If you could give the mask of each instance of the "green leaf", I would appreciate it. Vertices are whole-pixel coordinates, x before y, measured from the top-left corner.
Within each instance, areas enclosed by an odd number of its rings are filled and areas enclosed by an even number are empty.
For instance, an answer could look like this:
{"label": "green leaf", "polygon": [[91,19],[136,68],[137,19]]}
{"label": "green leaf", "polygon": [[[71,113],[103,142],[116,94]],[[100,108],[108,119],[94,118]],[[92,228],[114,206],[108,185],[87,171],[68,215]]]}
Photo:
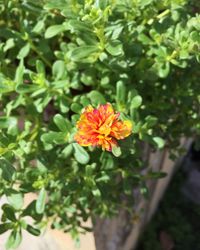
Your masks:
{"label": "green leaf", "polygon": [[97,198],[101,197],[101,193],[99,189],[97,188],[96,188],[92,190],[92,194]]}
{"label": "green leaf", "polygon": [[124,28],[123,24],[118,24],[120,25],[114,25],[112,29],[113,33],[112,31],[112,35],[111,39],[113,40],[118,39]]}
{"label": "green leaf", "polygon": [[143,33],[142,33],[138,36],[138,40],[140,41],[145,45],[153,44],[154,43],[153,40],[151,40],[148,36]]}
{"label": "green leaf", "polygon": [[96,164],[91,164],[93,165],[87,165],[85,169],[85,172],[87,176],[92,176],[93,173],[96,168]]}
{"label": "green leaf", "polygon": [[40,60],[37,60],[36,63],[36,69],[39,74],[45,75],[45,67],[44,63]]}
{"label": "green leaf", "polygon": [[165,142],[162,138],[158,137],[153,137],[153,140],[158,148],[160,149],[164,147],[165,143]]}
{"label": "green leaf", "polygon": [[86,150],[78,144],[77,143],[73,143],[74,151],[75,149],[74,156],[79,163],[84,165],[88,163],[90,159],[90,157]]}
{"label": "green leaf", "polygon": [[73,147],[72,144],[70,144],[66,146],[62,151],[60,155],[60,157],[66,159],[71,155],[73,151]]}
{"label": "green leaf", "polygon": [[159,77],[164,78],[166,78],[168,75],[170,71],[170,66],[169,62],[165,62],[167,63],[159,63],[157,64],[158,72]]}
{"label": "green leaf", "polygon": [[82,109],[84,108],[79,104],[77,103],[72,103],[70,107],[71,110],[76,113],[80,114]]}
{"label": "green leaf", "polygon": [[2,207],[2,209],[4,212],[6,216],[6,218],[7,218],[11,221],[16,222],[17,220],[15,215],[15,211],[13,207],[8,204],[4,204]]}
{"label": "green leaf", "polygon": [[106,104],[106,101],[104,97],[100,92],[96,90],[92,90],[88,95],[89,99],[90,99],[92,104],[96,106],[96,105],[101,104]]}
{"label": "green leaf", "polygon": [[86,96],[82,95],[80,101],[80,102],[83,106],[84,107],[88,106],[91,102],[90,101]]}
{"label": "green leaf", "polygon": [[58,9],[63,11],[64,10],[69,8],[69,5],[66,5],[67,1],[66,3],[66,0],[49,0],[44,2],[46,3],[44,6],[45,9]]}
{"label": "green leaf", "polygon": [[15,79],[14,81],[16,82],[17,86],[23,83],[23,77],[25,69],[24,64],[23,58],[22,60],[21,58],[19,66],[17,68],[15,75]]}
{"label": "green leaf", "polygon": [[47,133],[46,133],[41,136],[41,140],[45,143],[50,144],[56,143],[58,144],[62,143],[61,144],[66,142],[68,138],[67,134],[65,133],[67,132],[57,132],[51,131]]}
{"label": "green leaf", "polygon": [[0,74],[0,92],[1,94],[11,92],[15,90],[15,82],[11,80],[10,79],[5,77],[1,72]]}
{"label": "green leaf", "polygon": [[191,38],[193,41],[198,43],[199,45],[200,41],[200,33],[197,31],[193,31],[193,33],[192,31],[190,35],[191,37]]}
{"label": "green leaf", "polygon": [[110,181],[110,176],[104,173],[103,172],[102,176],[96,179],[96,182],[105,182],[106,183]]}
{"label": "green leaf", "polygon": [[44,20],[39,20],[41,21],[38,21],[34,27],[33,26],[32,32],[36,33],[40,33],[43,29],[45,25]]}
{"label": "green leaf", "polygon": [[16,92],[21,93],[19,94],[31,93],[39,89],[40,87],[41,86],[30,84],[21,84],[16,87]]}
{"label": "green leaf", "polygon": [[37,198],[36,205],[36,211],[38,214],[42,214],[44,212],[46,199],[47,193],[45,189],[43,188],[42,188],[39,193],[38,200]]}
{"label": "green leaf", "polygon": [[36,200],[34,200],[23,210],[23,214],[21,215],[25,216],[29,216],[33,218],[33,219],[37,221],[41,221],[41,220],[43,216],[43,214],[38,214],[36,210]]}
{"label": "green leaf", "polygon": [[61,131],[67,133],[65,132],[69,132],[70,128],[70,127],[67,121],[62,115],[58,114],[56,114],[53,119],[54,121],[54,122],[60,130]]}
{"label": "green leaf", "polygon": [[66,66],[65,65],[64,61],[60,60],[58,60],[54,62],[52,69],[53,73],[53,77],[54,76],[56,80],[62,79],[64,75]]}
{"label": "green leaf", "polygon": [[71,31],[73,32],[77,31],[81,33],[84,32],[88,33],[87,34],[91,32],[92,32],[92,26],[81,21],[75,20],[70,20],[68,24]]}
{"label": "green leaf", "polygon": [[142,97],[138,95],[134,97],[133,98],[131,101],[131,107],[132,109],[136,109],[140,107],[142,103]]}
{"label": "green leaf", "polygon": [[95,85],[94,84],[95,82],[94,78],[95,80],[95,72],[92,70],[89,69],[87,70],[81,74],[81,82],[85,84],[87,86]]}
{"label": "green leaf", "polygon": [[7,189],[5,193],[6,193],[7,199],[10,204],[17,210],[22,208],[23,204],[23,194],[15,190],[9,189]]}
{"label": "green leaf", "polygon": [[27,225],[26,230],[31,234],[35,236],[39,236],[40,234],[40,230],[30,225]]}
{"label": "green leaf", "polygon": [[14,249],[17,248],[20,244],[22,240],[22,237],[21,230],[19,231],[18,229],[17,231],[15,230],[13,231],[12,231],[6,243],[6,249],[12,249],[10,248]]}
{"label": "green leaf", "polygon": [[141,7],[144,8],[146,6],[151,4],[154,0],[139,0],[138,2]]}
{"label": "green leaf", "polygon": [[13,38],[9,38],[6,42],[3,48],[4,53],[5,52],[14,47],[15,46],[15,42]]}
{"label": "green leaf", "polygon": [[109,86],[109,82],[110,80],[108,76],[103,77],[101,78],[101,82],[100,82],[103,87],[105,87]]}
{"label": "green leaf", "polygon": [[16,171],[15,169],[10,162],[4,159],[0,159],[0,168],[2,171],[2,175],[3,179],[5,179],[7,181],[12,181],[13,176]]}
{"label": "green leaf", "polygon": [[37,100],[33,102],[36,109],[39,113],[42,113],[45,108],[51,100],[52,98],[51,94],[50,94],[48,90],[45,94],[44,91],[46,89],[42,88],[40,90],[42,91],[43,95],[42,97],[37,99]]}
{"label": "green leaf", "polygon": [[158,120],[158,118],[150,115],[146,117],[145,120],[147,124],[147,128],[148,126],[149,128],[152,127],[157,124]]}
{"label": "green leaf", "polygon": [[117,101],[119,104],[123,104],[126,103],[126,87],[123,81],[121,81],[121,80],[117,82],[116,87],[116,97]]}
{"label": "green leaf", "polygon": [[1,116],[0,119],[0,129],[5,128],[14,127],[12,126],[17,126],[17,118],[15,117],[9,116],[11,117]]}
{"label": "green leaf", "polygon": [[102,152],[100,159],[100,160],[102,164],[102,168],[105,169],[112,169],[114,166],[114,161],[112,155],[110,153],[103,151],[105,152]]}
{"label": "green leaf", "polygon": [[110,41],[108,45],[107,43],[106,49],[111,55],[116,56],[123,55],[123,49],[121,41],[117,40],[112,40],[114,41]]}
{"label": "green leaf", "polygon": [[2,234],[9,230],[13,228],[13,223],[3,223],[5,224],[0,224],[0,234]]}
{"label": "green leaf", "polygon": [[47,39],[51,38],[67,30],[68,28],[66,24],[60,24],[56,25],[53,25],[47,28],[47,29],[44,36],[45,36],[46,40]]}
{"label": "green leaf", "polygon": [[120,156],[122,152],[121,153],[121,148],[118,146],[113,146],[112,148],[112,152],[114,156],[119,157]]}
{"label": "green leaf", "polygon": [[90,60],[91,58],[91,62],[94,60],[96,60],[95,56],[94,58],[93,56],[100,52],[100,50],[98,46],[88,45],[85,45],[78,47],[74,49],[69,52],[69,58],[74,61],[80,62],[84,59],[88,59],[86,61]]}
{"label": "green leaf", "polygon": [[26,57],[29,53],[30,49],[30,44],[28,43],[23,47],[21,48],[17,56],[18,59],[22,59]]}

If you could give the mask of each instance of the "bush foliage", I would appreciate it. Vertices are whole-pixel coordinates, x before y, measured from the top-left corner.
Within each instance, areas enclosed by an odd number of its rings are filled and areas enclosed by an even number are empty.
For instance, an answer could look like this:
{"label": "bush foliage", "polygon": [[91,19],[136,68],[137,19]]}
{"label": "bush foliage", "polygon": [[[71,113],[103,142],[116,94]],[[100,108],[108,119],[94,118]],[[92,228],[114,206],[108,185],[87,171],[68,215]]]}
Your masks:
{"label": "bush foliage", "polygon": [[[2,208],[3,212],[0,233],[11,230],[7,244],[7,248],[17,247],[21,240],[21,230],[25,229],[35,235],[39,235],[41,230],[50,219],[52,227],[70,231],[75,238],[79,232],[86,229],[81,223],[93,215],[108,216],[116,213],[121,205],[131,211],[133,201],[132,192],[133,187],[139,187],[143,194],[147,195],[145,179],[162,177],[162,173],[152,173],[150,169],[143,175],[142,168],[148,168],[148,164],[141,161],[143,143],[148,143],[157,148],[167,147],[171,149],[172,157],[176,155],[180,137],[198,135],[200,126],[199,110],[200,96],[199,73],[200,47],[200,27],[199,4],[192,1],[180,0],[125,0],[43,0],[39,1],[27,0],[0,0],[0,104],[1,108],[0,119],[0,194],[6,196],[8,201]],[[133,124],[133,132],[131,136],[120,143],[121,152],[105,152],[98,148],[84,148],[73,141],[77,121],[83,108],[90,104],[96,107],[107,102],[111,103],[121,114],[121,119],[130,119]],[[23,206],[23,196],[28,193],[38,193],[38,197],[27,206]],[[35,225],[28,225],[26,216],[32,216]],[[123,203],[121,194],[126,194],[127,203]]]}

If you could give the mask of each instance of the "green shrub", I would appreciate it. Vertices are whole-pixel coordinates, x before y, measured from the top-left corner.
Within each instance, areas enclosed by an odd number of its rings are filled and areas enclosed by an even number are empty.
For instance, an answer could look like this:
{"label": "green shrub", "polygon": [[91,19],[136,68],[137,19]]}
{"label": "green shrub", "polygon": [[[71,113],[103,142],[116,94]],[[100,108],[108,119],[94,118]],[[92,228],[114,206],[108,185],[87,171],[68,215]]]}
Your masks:
{"label": "green shrub", "polygon": [[[141,171],[148,165],[141,161],[143,143],[148,143],[157,148],[167,147],[171,149],[172,156],[176,156],[180,138],[198,134],[200,126],[199,112],[200,94],[199,76],[200,44],[200,16],[194,12],[199,8],[198,3],[181,0],[122,0],[45,0],[41,1],[25,0],[0,0],[0,101],[1,108],[0,125],[0,194],[6,196],[9,202],[2,207],[3,212],[0,233],[12,229],[6,248],[16,247],[21,242],[21,228],[37,236],[50,218],[52,227],[70,231],[75,239],[78,233],[86,229],[81,223],[93,215],[110,216],[116,213],[120,207],[126,205],[122,202],[121,193],[130,198],[126,208],[132,210],[132,189],[139,187],[143,195],[147,194],[145,179],[162,177],[162,173],[147,172],[144,176]],[[96,107],[100,104],[110,102],[115,109],[121,113],[121,120],[128,119],[133,123],[133,135],[120,142],[121,152],[115,152],[118,157],[99,148],[82,147],[75,143],[73,138],[76,131],[76,124],[82,109],[90,104]],[[26,193],[38,193],[38,198],[25,207],[23,205],[23,198]],[[34,227],[26,223],[26,216],[31,216],[35,222]]]}

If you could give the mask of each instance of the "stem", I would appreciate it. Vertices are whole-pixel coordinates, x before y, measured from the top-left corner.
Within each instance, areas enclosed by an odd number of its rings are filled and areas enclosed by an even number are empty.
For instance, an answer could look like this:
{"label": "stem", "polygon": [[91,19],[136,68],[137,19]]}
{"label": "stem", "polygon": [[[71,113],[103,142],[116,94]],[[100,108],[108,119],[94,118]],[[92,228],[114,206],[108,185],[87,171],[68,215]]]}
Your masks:
{"label": "stem", "polygon": [[158,19],[160,19],[165,16],[169,14],[171,12],[169,11],[171,10],[167,9],[155,17]]}

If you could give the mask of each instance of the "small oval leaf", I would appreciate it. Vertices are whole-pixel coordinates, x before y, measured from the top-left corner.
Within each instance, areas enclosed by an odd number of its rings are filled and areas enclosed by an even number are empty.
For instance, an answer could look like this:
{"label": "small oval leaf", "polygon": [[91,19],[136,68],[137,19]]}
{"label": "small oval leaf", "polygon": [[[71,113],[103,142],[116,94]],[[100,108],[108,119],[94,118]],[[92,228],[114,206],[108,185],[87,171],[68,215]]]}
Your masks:
{"label": "small oval leaf", "polygon": [[35,236],[39,236],[40,234],[40,230],[31,226],[32,225],[27,225],[26,230],[31,234]]}
{"label": "small oval leaf", "polygon": [[66,30],[66,26],[62,24],[58,24],[60,25],[55,25],[48,27],[45,33],[45,38],[51,38]]}
{"label": "small oval leaf", "polygon": [[75,149],[74,156],[76,159],[80,164],[84,164],[84,165],[88,163],[90,159],[89,155],[85,149],[78,144],[77,143],[73,143],[74,151]]}
{"label": "small oval leaf", "polygon": [[131,108],[136,109],[139,107],[140,107],[140,106],[142,103],[142,97],[138,95],[134,97],[133,98],[131,102]]}
{"label": "small oval leaf", "polygon": [[121,154],[122,153],[120,147],[116,146],[115,146],[113,147],[112,148],[112,152],[114,156],[119,157]]}
{"label": "small oval leaf", "polygon": [[56,114],[53,119],[54,121],[54,122],[60,130],[60,131],[65,132],[69,131],[69,127],[66,120],[62,115],[58,114]]}
{"label": "small oval leaf", "polygon": [[0,234],[2,234],[11,229],[12,229],[13,225],[13,223],[3,223],[5,224],[0,224]]}
{"label": "small oval leaf", "polygon": [[45,203],[47,194],[45,189],[43,187],[40,191],[38,198],[36,202],[36,211],[38,214],[42,214],[44,211],[45,207]]}

